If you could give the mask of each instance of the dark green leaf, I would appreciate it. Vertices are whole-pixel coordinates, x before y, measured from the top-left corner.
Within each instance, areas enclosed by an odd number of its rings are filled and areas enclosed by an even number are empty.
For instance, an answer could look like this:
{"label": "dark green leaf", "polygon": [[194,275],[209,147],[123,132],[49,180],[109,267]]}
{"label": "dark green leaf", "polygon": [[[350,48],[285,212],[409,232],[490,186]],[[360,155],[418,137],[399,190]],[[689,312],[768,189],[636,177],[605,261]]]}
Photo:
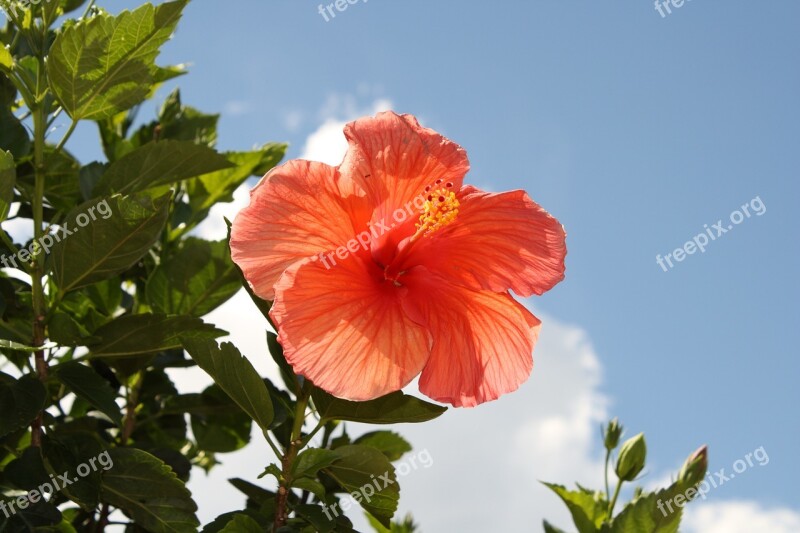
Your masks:
{"label": "dark green leaf", "polygon": [[91,368],[80,363],[74,362],[67,362],[53,367],[52,371],[56,378],[71,391],[91,404],[106,415],[119,426],[123,425],[120,408],[115,401],[116,395],[106,380],[101,377]]}
{"label": "dark green leaf", "polygon": [[402,437],[398,434],[390,431],[375,431],[363,435],[354,441],[355,444],[370,446],[379,450],[391,461],[395,461],[400,459],[402,455],[412,450],[412,446]]}
{"label": "dark green leaf", "polygon": [[543,521],[544,533],[566,533],[565,531],[552,525],[546,520]]}
{"label": "dark green leaf", "polygon": [[155,311],[173,314],[200,316],[205,315],[232,297],[241,287],[239,275],[230,257],[225,240],[212,242],[194,238],[182,240],[179,248],[154,270],[146,286],[147,301]]}
{"label": "dark green leaf", "polygon": [[339,457],[337,453],[331,450],[318,448],[309,448],[302,451],[297,457],[292,466],[292,478],[298,478],[306,476],[315,477],[317,472],[321,469],[329,466],[335,462]]}
{"label": "dark green leaf", "polygon": [[390,527],[390,521],[397,508],[400,489],[396,479],[394,468],[385,456],[377,450],[368,446],[348,445],[334,450],[339,458],[336,463],[324,470],[368,512],[386,527]]}
{"label": "dark green leaf", "polygon": [[0,438],[15,430],[29,425],[44,407],[47,395],[44,385],[36,378],[30,375],[26,375],[13,382],[0,381],[0,414]]}
{"label": "dark green leaf", "polygon": [[10,206],[13,200],[14,194],[14,187],[16,180],[16,166],[13,155],[9,152],[0,149],[0,222],[5,220],[8,214]]}
{"label": "dark green leaf", "polygon": [[226,525],[221,531],[221,533],[263,533],[263,529],[259,523],[249,516],[242,514],[236,514]]}
{"label": "dark green leaf", "polygon": [[312,396],[319,415],[325,420],[343,420],[376,424],[391,424],[404,422],[413,423],[423,422],[436,418],[446,411],[446,407],[430,403],[398,391],[370,401],[360,402],[338,399],[320,389],[314,389]]}
{"label": "dark green leaf", "polygon": [[182,339],[212,339],[226,334],[226,332],[204,322],[199,318],[183,316],[167,316],[159,314],[139,314],[135,315],[123,315],[96,330],[92,335],[102,340],[90,346],[93,356],[118,357],[154,353],[183,346]]}
{"label": "dark green leaf", "polygon": [[148,453],[141,450],[129,448],[118,448],[110,451],[114,466],[103,473],[101,499],[129,513],[136,523],[154,533],[179,532],[195,532],[199,523],[195,515],[197,507],[184,483],[178,479],[174,472],[160,460]]}
{"label": "dark green leaf", "polygon": [[188,178],[230,167],[232,163],[212,149],[189,141],[164,140],[157,142],[150,142],[125,155],[111,164],[97,183],[92,194],[96,196],[104,196],[116,193],[129,194],[143,191],[157,186],[166,185]]}
{"label": "dark green leaf", "polygon": [[[126,270],[138,261],[157,240],[168,216],[170,199],[168,194],[154,200],[147,197],[129,197],[115,196],[85,203],[72,212],[66,218],[71,235],[60,234],[61,241],[56,244],[50,258],[55,280],[60,290],[66,292],[109,278]],[[95,220],[81,228],[81,222],[90,219],[93,213]]]}
{"label": "dark green leaf", "polygon": [[262,430],[267,431],[273,418],[273,408],[267,387],[250,362],[230,343],[224,343],[219,347],[216,341],[196,338],[182,338],[183,345],[188,353],[202,369],[206,371],[223,390],[259,425]]}
{"label": "dark green leaf", "polygon": [[216,405],[227,410],[222,414],[205,414],[193,413],[191,417],[192,429],[198,448],[209,452],[224,453],[235,451],[245,446],[250,441],[251,427],[251,420],[215,383],[204,390],[201,396],[205,404],[211,406]]}

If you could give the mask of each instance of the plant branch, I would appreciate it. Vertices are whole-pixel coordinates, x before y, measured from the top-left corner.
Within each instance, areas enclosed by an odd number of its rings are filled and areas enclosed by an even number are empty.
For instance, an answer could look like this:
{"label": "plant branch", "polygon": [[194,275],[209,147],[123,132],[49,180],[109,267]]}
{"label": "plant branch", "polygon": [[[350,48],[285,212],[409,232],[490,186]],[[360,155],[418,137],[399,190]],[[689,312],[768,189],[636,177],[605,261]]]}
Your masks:
{"label": "plant branch", "polygon": [[298,397],[295,409],[294,422],[289,447],[282,460],[282,473],[276,498],[276,507],[274,525],[275,530],[285,525],[288,518],[288,512],[286,509],[291,482],[291,469],[298,452],[303,447],[302,432],[302,428],[304,424],[306,412],[311,390],[310,382],[305,381]]}

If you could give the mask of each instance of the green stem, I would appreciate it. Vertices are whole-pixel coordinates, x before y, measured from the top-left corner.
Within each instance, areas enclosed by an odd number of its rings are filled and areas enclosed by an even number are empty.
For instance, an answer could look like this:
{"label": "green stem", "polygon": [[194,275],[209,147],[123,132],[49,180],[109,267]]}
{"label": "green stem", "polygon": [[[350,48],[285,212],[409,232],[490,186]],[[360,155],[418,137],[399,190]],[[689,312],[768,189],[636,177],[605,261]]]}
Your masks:
{"label": "green stem", "polygon": [[73,119],[67,131],[58,144],[55,148],[53,153],[57,153],[61,151],[63,147],[74,131],[78,123],[79,122]]}
{"label": "green stem", "polygon": [[[32,200],[32,205],[34,228],[34,243],[39,243],[43,233],[43,208],[45,181],[45,171],[44,154],[47,114],[43,101],[37,100],[33,111],[34,147],[34,192]],[[32,287],[32,302],[34,314],[33,323],[33,345],[38,347],[44,345],[45,327],[45,319],[47,312],[42,281],[44,273],[42,251],[41,247],[34,245],[31,265]],[[45,359],[44,350],[37,350],[34,354],[36,372],[41,381],[46,381],[48,376],[48,365]],[[39,412],[31,427],[32,429],[31,446],[41,447],[43,413]],[[40,83],[44,67],[43,60],[40,64]]]}
{"label": "green stem", "polygon": [[612,499],[609,505],[608,516],[608,520],[610,521],[613,515],[613,511],[621,489],[624,481],[620,480],[617,485]]}
{"label": "green stem", "polygon": [[276,508],[274,524],[274,531],[286,524],[288,517],[288,512],[286,508],[291,482],[291,469],[298,452],[303,447],[302,431],[311,390],[310,382],[306,380],[300,393],[295,407],[294,422],[288,449],[282,460],[282,473],[276,498]]}
{"label": "green stem", "polygon": [[611,497],[609,487],[608,476],[608,472],[611,453],[611,449],[607,449],[605,460],[604,474],[605,480],[605,485],[606,499],[608,502]]}

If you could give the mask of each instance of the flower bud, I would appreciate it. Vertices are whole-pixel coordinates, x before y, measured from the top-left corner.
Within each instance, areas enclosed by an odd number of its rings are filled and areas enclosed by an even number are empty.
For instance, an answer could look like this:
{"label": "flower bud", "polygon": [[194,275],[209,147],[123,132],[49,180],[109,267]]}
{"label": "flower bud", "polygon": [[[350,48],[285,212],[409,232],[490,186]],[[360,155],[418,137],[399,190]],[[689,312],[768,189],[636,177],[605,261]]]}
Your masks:
{"label": "flower bud", "polygon": [[619,442],[619,440],[623,431],[623,427],[619,423],[616,417],[610,421],[604,433],[604,444],[606,449],[610,451],[616,448]]}
{"label": "flower bud", "polygon": [[644,435],[645,434],[641,433],[625,441],[620,450],[615,470],[618,477],[621,481],[632,481],[644,468],[646,457],[646,445]]}
{"label": "flower bud", "polygon": [[678,478],[679,483],[686,488],[694,487],[703,480],[706,474],[708,464],[707,447],[705,444],[689,456],[680,471]]}

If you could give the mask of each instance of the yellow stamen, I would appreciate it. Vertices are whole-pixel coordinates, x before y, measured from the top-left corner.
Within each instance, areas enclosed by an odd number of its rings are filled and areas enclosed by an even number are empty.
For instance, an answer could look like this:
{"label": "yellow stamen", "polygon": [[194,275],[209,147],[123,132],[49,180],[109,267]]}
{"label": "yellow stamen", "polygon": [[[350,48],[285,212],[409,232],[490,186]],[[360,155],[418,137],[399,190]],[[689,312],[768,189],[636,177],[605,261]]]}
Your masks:
{"label": "yellow stamen", "polygon": [[439,188],[429,193],[425,202],[419,221],[416,225],[417,231],[411,240],[414,241],[423,236],[428,235],[452,223],[456,218],[458,214],[458,209],[460,204],[456,197],[456,194],[446,188]]}

